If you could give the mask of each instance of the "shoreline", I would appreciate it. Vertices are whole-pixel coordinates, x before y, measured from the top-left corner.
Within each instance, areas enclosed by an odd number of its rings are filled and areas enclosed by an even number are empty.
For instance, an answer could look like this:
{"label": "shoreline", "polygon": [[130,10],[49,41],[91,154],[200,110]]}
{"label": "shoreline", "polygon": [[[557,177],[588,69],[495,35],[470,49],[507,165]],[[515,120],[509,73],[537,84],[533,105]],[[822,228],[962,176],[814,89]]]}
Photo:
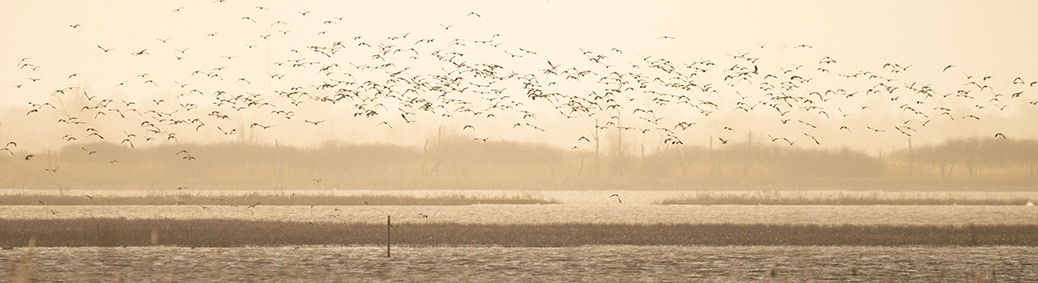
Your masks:
{"label": "shoreline", "polygon": [[[1038,225],[845,225],[789,224],[593,224],[577,223],[555,224],[516,224],[400,223],[392,227],[392,245],[416,246],[571,247],[593,245],[680,246],[1031,246],[1038,246]],[[83,219],[16,220],[0,219],[0,246],[6,248],[34,246],[41,247],[109,247],[134,246],[224,247],[332,245],[349,246],[386,246],[386,224],[267,221],[220,219],[175,220],[165,219],[87,218]]]}

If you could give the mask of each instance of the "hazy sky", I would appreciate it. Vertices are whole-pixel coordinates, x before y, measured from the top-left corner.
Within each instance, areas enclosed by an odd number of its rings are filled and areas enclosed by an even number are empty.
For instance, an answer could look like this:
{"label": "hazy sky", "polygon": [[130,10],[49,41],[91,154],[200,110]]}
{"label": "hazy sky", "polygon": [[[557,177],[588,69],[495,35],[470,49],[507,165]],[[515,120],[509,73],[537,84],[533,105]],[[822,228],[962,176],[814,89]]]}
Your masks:
{"label": "hazy sky", "polygon": [[[95,128],[112,143],[128,138],[139,146],[163,142],[221,141],[245,138],[307,146],[330,140],[420,145],[440,128],[466,137],[539,142],[588,149],[578,138],[592,134],[596,117],[602,125],[618,114],[624,126],[638,128],[624,131],[624,138],[654,150],[670,133],[689,145],[705,145],[711,140],[745,141],[750,132],[763,143],[774,137],[797,141],[796,146],[836,148],[846,146],[875,152],[905,145],[906,135],[897,132],[907,126],[915,142],[928,143],[956,137],[990,136],[999,131],[1012,138],[1038,138],[1029,122],[1038,119],[1038,87],[1028,84],[1038,80],[1037,2],[1029,1],[547,1],[130,1],[1,1],[0,9],[0,110],[0,142],[15,141],[28,150],[65,145],[69,134],[79,142],[97,141],[85,128]],[[458,52],[451,61],[468,65],[500,64],[502,76],[514,72],[513,78],[494,81],[467,73],[463,82],[476,84],[447,96],[458,100],[433,111],[418,111],[418,106],[359,90],[357,97],[334,103],[311,98],[335,93],[315,88],[333,79],[345,81],[386,83],[386,73],[399,71],[412,78],[449,74],[451,63],[436,58],[435,50]],[[615,96],[623,110],[597,110],[577,118],[564,118],[563,101],[530,100],[518,76],[535,74],[544,91],[587,99],[605,93],[601,78],[613,71],[671,80],[676,75],[650,67],[658,59],[668,60],[688,78],[693,62],[716,62],[694,80],[699,88],[709,84],[718,92],[681,90],[650,82],[648,87],[624,91]],[[808,96],[840,88],[856,94],[774,108],[754,103],[776,103],[775,95]],[[811,80],[793,91],[761,90],[765,74],[775,74],[775,86],[795,75]],[[681,95],[718,105],[709,114],[677,103],[676,96],[660,103],[658,93]],[[596,72],[578,80],[544,74],[552,65]],[[732,65],[760,67],[751,80],[729,85]],[[897,91],[867,94],[879,81],[865,77],[878,73]],[[488,119],[488,107],[496,102],[515,106]],[[928,98],[908,89],[929,85],[938,95]],[[380,111],[375,117],[357,116],[359,106]],[[437,94],[398,94],[436,102]],[[615,139],[616,126],[600,131],[604,139]],[[679,131],[675,125],[686,120],[696,125]],[[72,117],[87,124],[56,123]],[[290,91],[306,92],[308,96],[284,97]],[[855,79],[840,77],[866,71],[870,73]],[[334,50],[338,53],[324,56],[314,50]],[[352,66],[376,66],[389,63],[393,66],[365,69]],[[227,97],[238,97],[235,102],[216,104]],[[479,116],[456,110],[471,107]],[[379,58],[371,55],[400,48]],[[335,64],[326,74],[317,69]],[[652,108],[652,115],[633,110]],[[598,62],[589,61],[596,55],[606,56]],[[262,131],[252,123],[273,127]],[[820,64],[825,56],[837,62]],[[175,119],[199,121],[174,124]],[[632,74],[622,80],[636,82]]]}

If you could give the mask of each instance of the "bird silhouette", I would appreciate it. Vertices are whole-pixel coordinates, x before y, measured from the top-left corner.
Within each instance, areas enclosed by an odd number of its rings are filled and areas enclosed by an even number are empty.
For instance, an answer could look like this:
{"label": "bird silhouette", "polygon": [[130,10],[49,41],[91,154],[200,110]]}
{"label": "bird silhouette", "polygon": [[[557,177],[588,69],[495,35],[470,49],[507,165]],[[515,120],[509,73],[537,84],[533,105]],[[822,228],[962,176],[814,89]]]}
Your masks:
{"label": "bird silhouette", "polygon": [[613,194],[609,196],[611,197],[610,198],[616,197],[615,198],[619,201],[617,202],[622,204],[622,200],[621,200],[619,195],[617,194]]}

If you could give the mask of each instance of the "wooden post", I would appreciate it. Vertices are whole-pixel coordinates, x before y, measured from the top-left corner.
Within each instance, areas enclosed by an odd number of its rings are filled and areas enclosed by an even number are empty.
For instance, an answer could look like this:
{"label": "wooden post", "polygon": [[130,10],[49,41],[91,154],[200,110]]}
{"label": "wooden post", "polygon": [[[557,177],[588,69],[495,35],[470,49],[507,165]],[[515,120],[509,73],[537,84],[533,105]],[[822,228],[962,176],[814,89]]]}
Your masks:
{"label": "wooden post", "polygon": [[391,250],[390,252],[391,242],[391,216],[387,215],[387,258],[391,256]]}

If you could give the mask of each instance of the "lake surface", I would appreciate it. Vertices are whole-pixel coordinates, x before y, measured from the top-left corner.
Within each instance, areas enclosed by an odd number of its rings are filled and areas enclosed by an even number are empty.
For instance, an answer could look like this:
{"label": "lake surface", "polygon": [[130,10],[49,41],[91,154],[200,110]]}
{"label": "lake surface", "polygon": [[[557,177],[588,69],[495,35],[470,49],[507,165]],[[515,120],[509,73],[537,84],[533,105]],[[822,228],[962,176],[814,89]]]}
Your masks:
{"label": "lake surface", "polygon": [[[127,282],[182,281],[194,282],[241,281],[281,282],[456,281],[492,282],[526,280],[539,281],[592,281],[596,282],[685,281],[732,282],[760,281],[895,282],[959,282],[977,279],[1005,282],[1038,282],[1038,247],[835,247],[737,246],[723,247],[597,246],[554,248],[492,247],[393,247],[393,257],[387,259],[383,247],[291,246],[268,248],[207,248],[149,247],[109,248],[91,247],[0,250],[0,281],[8,281],[28,274],[41,281],[116,281],[121,278]],[[622,191],[623,204],[603,192],[569,191],[533,192],[561,203],[548,205],[388,206],[221,206],[0,206],[0,219],[71,219],[92,217],[142,219],[226,219],[384,223],[386,215],[393,215],[393,223],[471,223],[494,224],[614,223],[863,224],[938,225],[999,224],[1038,224],[1038,208],[1029,206],[871,206],[656,205],[657,200],[687,195],[683,192],[644,192]],[[60,191],[56,194],[154,194],[140,191]],[[411,195],[444,195],[458,192],[417,191],[392,193]],[[1035,193],[998,193],[995,197],[1032,198]],[[990,193],[955,193],[954,197],[991,198]],[[494,196],[516,192],[482,191],[464,193]],[[221,191],[228,197],[248,196],[249,192]],[[371,194],[376,192],[335,192],[331,194]],[[278,192],[324,194],[328,191],[304,192]],[[40,193],[28,191],[7,191],[2,193]],[[210,195],[215,192],[191,192]]]}
{"label": "lake surface", "polygon": [[384,223],[387,215],[392,215],[394,223],[442,223],[524,224],[581,223],[720,223],[753,224],[761,223],[780,224],[883,224],[916,225],[1019,224],[1038,224],[1038,207],[1010,206],[833,206],[677,205],[668,206],[647,204],[577,205],[480,205],[458,206],[314,206],[259,206],[252,208],[241,206],[111,206],[0,206],[0,217],[7,219],[58,219],[98,217],[103,218],[152,219],[158,218],[179,219],[203,219],[222,218],[229,219],[334,222]]}
{"label": "lake surface", "polygon": [[[256,207],[217,205],[109,206],[49,206],[43,205],[21,206],[0,205],[0,219],[60,219],[97,217],[102,218],[237,219],[315,222],[345,222],[384,223],[386,215],[392,215],[394,221],[403,223],[432,222],[499,224],[605,223],[636,224],[655,223],[818,224],[862,224],[937,225],[998,224],[1038,224],[1038,207],[1019,205],[984,206],[934,205],[913,206],[909,205],[662,205],[653,204],[664,199],[695,194],[681,191],[620,191],[621,203],[608,192],[596,191],[290,191],[255,192],[251,191],[135,191],[111,190],[102,191],[48,190],[0,190],[0,194],[51,194],[77,196],[89,194],[126,196],[191,194],[226,198],[265,194],[283,195],[288,198],[291,194],[320,195],[378,195],[437,196],[504,197],[522,195],[555,200],[561,204],[540,205],[397,206],[361,205],[331,206],[270,206],[261,204]],[[839,195],[895,197],[1038,199],[1038,193],[1020,192],[884,192],[809,191],[805,192],[776,192],[780,194],[825,198]],[[717,192],[722,193],[762,194],[760,192]]]}
{"label": "lake surface", "polygon": [[517,248],[483,247],[419,248],[394,247],[392,258],[386,258],[384,247],[320,247],[305,246],[268,248],[204,248],[144,247],[122,248],[37,248],[31,252],[21,249],[0,251],[0,261],[6,265],[0,273],[0,278],[16,278],[20,269],[33,268],[32,278],[42,281],[74,281],[95,280],[111,282],[120,278],[128,282],[178,281],[183,282],[340,282],[399,281],[418,282],[441,281],[498,282],[523,280],[565,282],[582,281],[607,282],[706,281],[711,282],[784,281],[859,282],[961,282],[976,279],[1001,282],[1033,282],[1038,279],[1038,248],[1006,247],[919,247],[897,248],[871,247],[681,247],[595,246],[568,248]]}

